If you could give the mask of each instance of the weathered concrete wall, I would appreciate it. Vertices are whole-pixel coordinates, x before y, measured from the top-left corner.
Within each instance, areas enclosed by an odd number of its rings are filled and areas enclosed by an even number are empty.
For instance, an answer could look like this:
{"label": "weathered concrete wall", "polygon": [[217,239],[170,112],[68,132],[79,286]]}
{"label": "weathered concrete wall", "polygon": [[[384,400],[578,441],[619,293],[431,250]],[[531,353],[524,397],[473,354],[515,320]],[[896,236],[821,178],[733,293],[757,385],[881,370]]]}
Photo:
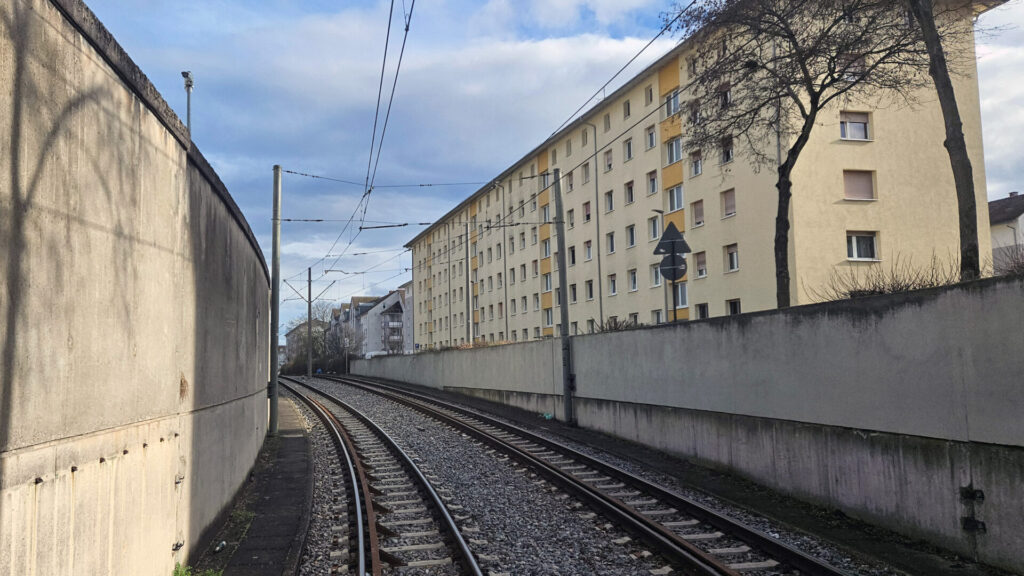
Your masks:
{"label": "weathered concrete wall", "polygon": [[167,574],[188,555],[243,483],[265,436],[269,330],[267,271],[254,236],[219,179],[190,141],[183,125],[139,70],[79,0],[13,0],[0,6],[0,201],[0,574]]}
{"label": "weathered concrete wall", "polygon": [[[573,358],[578,390],[574,405],[580,425],[614,434],[736,472],[784,492],[842,510],[859,517],[1013,570],[1024,567],[1024,422],[1024,331],[1024,279],[997,279],[942,289],[811,306],[631,331],[575,337]],[[559,414],[560,371],[538,370],[524,345],[423,355],[410,359],[384,358],[354,363],[353,372],[442,387],[528,409]],[[985,501],[976,505],[960,501],[959,488],[968,484],[985,491]],[[975,534],[961,529],[961,515],[986,522],[987,533]],[[529,344],[557,351],[557,341]]]}

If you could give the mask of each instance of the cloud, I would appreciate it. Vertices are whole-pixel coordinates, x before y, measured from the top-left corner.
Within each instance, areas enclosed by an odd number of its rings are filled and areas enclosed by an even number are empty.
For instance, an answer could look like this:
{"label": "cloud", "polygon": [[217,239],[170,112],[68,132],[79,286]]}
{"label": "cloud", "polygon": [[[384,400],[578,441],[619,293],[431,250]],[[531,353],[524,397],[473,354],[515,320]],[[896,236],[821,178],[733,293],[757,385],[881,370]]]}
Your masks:
{"label": "cloud", "polygon": [[1024,190],[1024,171],[1021,160],[1020,135],[1024,133],[1024,86],[1019,79],[1020,71],[1024,69],[1024,30],[1019,26],[1024,20],[1024,4],[1015,2],[993,10],[981,17],[978,24],[984,31],[979,35],[977,50],[986,171],[989,199],[1003,198],[1012,190]]}

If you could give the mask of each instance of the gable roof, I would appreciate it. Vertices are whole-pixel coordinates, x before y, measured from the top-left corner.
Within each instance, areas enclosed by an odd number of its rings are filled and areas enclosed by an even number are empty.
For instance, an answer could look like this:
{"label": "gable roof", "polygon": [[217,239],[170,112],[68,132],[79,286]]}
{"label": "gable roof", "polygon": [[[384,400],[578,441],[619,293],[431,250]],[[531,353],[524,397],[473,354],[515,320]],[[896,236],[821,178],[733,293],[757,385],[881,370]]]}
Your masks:
{"label": "gable roof", "polygon": [[1024,195],[1016,195],[989,202],[988,207],[990,224],[996,224],[1010,221],[1015,219],[1024,214]]}

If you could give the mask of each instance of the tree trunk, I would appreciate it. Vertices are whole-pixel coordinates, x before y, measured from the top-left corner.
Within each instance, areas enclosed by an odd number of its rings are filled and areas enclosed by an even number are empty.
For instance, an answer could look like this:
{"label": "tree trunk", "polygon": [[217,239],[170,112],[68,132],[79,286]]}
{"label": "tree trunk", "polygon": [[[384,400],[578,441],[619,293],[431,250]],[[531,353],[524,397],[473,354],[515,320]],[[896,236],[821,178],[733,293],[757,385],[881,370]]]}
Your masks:
{"label": "tree trunk", "polygon": [[962,124],[940,37],[935,24],[932,0],[909,0],[910,7],[921,29],[930,60],[929,73],[933,79],[944,119],[946,137],[944,144],[949,156],[953,173],[959,213],[960,257],[961,280],[968,280],[980,277],[980,262],[977,217],[977,210],[972,167],[967,151],[962,128]]}
{"label": "tree trunk", "polygon": [[790,292],[790,279],[788,257],[788,236],[790,227],[789,216],[789,210],[792,184],[791,179],[792,164],[788,159],[778,167],[778,179],[776,185],[778,192],[778,202],[774,243],[774,250],[776,273],[777,308],[781,309],[789,307],[791,303]]}

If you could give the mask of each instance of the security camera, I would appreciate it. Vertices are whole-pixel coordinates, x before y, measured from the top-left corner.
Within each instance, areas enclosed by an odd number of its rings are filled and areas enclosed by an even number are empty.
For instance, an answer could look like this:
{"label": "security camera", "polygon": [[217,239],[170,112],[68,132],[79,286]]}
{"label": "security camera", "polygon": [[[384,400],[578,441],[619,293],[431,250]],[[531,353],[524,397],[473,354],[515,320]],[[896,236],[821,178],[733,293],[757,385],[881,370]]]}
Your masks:
{"label": "security camera", "polygon": [[181,74],[185,81],[185,87],[190,89],[193,85],[194,79],[191,71],[182,71]]}

